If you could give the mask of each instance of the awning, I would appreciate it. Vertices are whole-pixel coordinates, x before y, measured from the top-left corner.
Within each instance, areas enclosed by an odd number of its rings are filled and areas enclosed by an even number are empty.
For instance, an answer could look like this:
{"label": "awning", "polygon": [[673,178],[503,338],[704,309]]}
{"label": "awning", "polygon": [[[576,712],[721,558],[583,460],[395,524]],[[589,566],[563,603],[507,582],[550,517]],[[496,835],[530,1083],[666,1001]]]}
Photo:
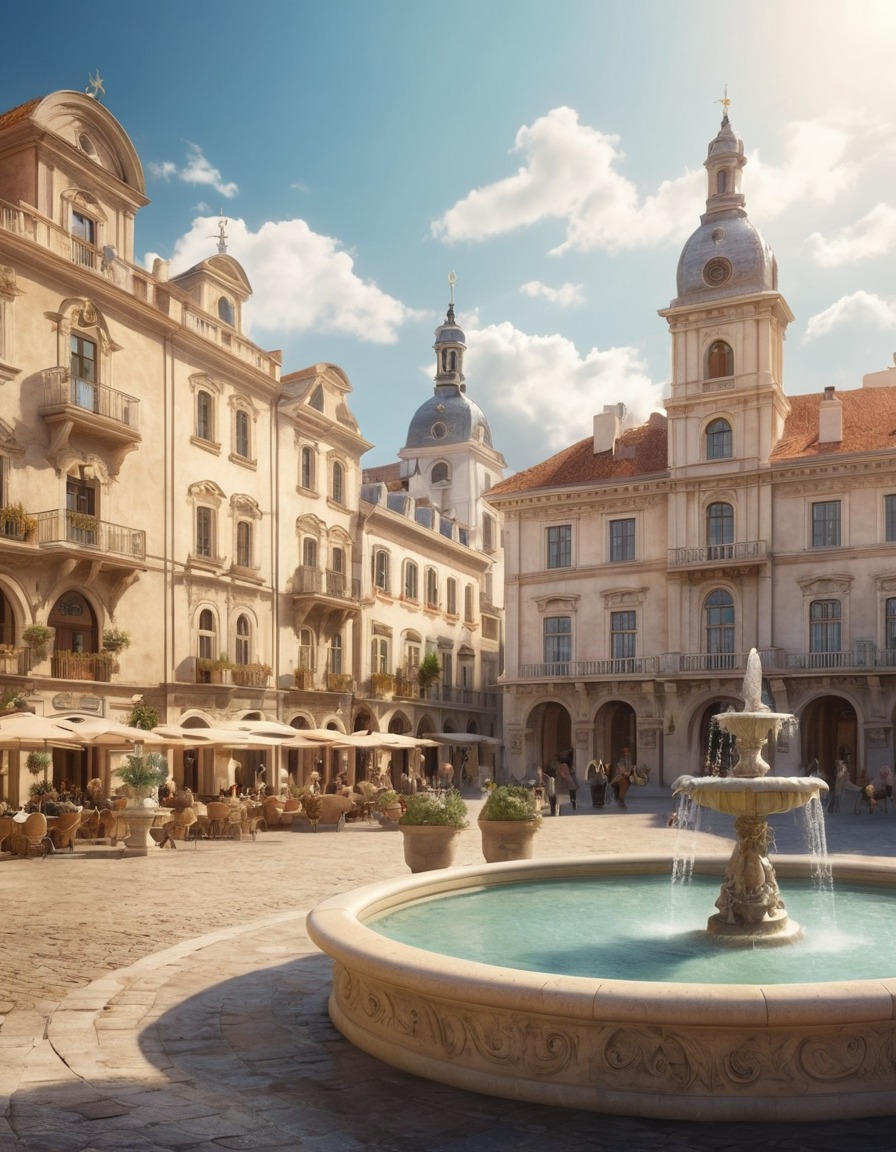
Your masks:
{"label": "awning", "polygon": [[426,737],[440,744],[459,746],[467,746],[477,744],[482,744],[492,746],[503,746],[503,740],[475,733],[428,732]]}

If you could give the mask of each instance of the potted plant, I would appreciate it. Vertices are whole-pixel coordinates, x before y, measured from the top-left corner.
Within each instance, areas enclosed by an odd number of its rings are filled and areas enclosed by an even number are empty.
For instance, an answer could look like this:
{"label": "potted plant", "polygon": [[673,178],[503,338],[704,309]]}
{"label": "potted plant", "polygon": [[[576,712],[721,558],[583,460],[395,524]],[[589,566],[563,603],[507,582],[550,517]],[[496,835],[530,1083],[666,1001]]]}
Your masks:
{"label": "potted plant", "polygon": [[451,790],[439,796],[425,793],[408,796],[405,811],[399,821],[399,828],[403,835],[405,861],[413,873],[447,867],[453,863],[459,834],[468,825],[467,806],[458,790]]}
{"label": "potted plant", "polygon": [[429,688],[441,677],[442,668],[436,652],[430,651],[424,655],[417,669],[417,679],[422,696],[427,697]]}
{"label": "potted plant", "polygon": [[159,716],[156,710],[145,703],[141,697],[133,702],[132,707],[126,721],[128,725],[149,731],[159,725]]}
{"label": "potted plant", "polygon": [[38,524],[37,519],[26,512],[22,503],[18,503],[0,507],[0,522],[4,527],[6,535],[22,536],[27,540],[34,536]]}
{"label": "potted plant", "polygon": [[35,623],[23,629],[22,639],[31,649],[33,657],[39,662],[46,657],[47,650],[55,635],[55,629],[40,623]]}
{"label": "potted plant", "polygon": [[117,653],[128,648],[132,642],[130,632],[119,628],[113,623],[103,631],[103,647],[106,652]]}
{"label": "potted plant", "polygon": [[323,808],[323,796],[319,793],[315,792],[310,788],[306,787],[299,790],[302,811],[312,827],[313,831],[317,832]]}
{"label": "potted plant", "polygon": [[375,801],[385,827],[397,827],[399,819],[402,813],[402,806],[400,794],[391,789],[382,789],[377,794]]}
{"label": "potted plant", "polygon": [[196,662],[197,676],[197,681],[201,683],[221,683],[223,679],[223,673],[233,667],[232,663],[226,653],[216,658],[197,658]]}
{"label": "potted plant", "polygon": [[272,673],[272,666],[261,663],[249,663],[245,664],[231,664],[231,672],[233,683],[242,686],[249,686],[262,687],[266,685]]}
{"label": "potted plant", "polygon": [[33,782],[29,789],[29,793],[38,811],[40,811],[42,804],[45,799],[54,799],[56,795],[52,783],[47,780]]}
{"label": "potted plant", "polygon": [[30,751],[26,759],[26,766],[29,772],[33,776],[43,775],[45,782],[52,763],[52,757],[50,753],[46,751]]}
{"label": "potted plant", "polygon": [[128,786],[134,799],[140,802],[150,797],[153,791],[165,783],[168,775],[168,763],[161,754],[155,752],[142,754],[134,752],[127,755],[124,764],[114,770],[115,774],[121,777],[123,783]]}
{"label": "potted plant", "polygon": [[534,836],[541,823],[541,813],[534,790],[520,785],[499,785],[491,789],[478,817],[484,857],[488,863],[507,860],[531,858]]}
{"label": "potted plant", "polygon": [[394,679],[391,673],[383,672],[372,672],[370,677],[371,695],[375,698],[382,699],[386,699],[392,696],[394,692]]}

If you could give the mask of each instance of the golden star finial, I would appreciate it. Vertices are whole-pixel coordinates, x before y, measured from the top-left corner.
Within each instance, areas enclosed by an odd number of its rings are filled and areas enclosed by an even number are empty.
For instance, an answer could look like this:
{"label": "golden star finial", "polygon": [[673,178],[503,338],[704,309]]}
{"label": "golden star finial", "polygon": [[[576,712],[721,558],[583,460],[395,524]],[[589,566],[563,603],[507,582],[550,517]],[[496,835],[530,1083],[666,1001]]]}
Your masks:
{"label": "golden star finial", "polygon": [[99,99],[99,95],[105,95],[105,91],[102,79],[97,68],[93,77],[89,74],[88,88],[84,91],[95,99]]}
{"label": "golden star finial", "polygon": [[728,86],[726,82],[724,89],[723,98],[714,101],[723,105],[723,118],[727,118],[728,114],[728,109],[732,101],[728,98],[727,93]]}

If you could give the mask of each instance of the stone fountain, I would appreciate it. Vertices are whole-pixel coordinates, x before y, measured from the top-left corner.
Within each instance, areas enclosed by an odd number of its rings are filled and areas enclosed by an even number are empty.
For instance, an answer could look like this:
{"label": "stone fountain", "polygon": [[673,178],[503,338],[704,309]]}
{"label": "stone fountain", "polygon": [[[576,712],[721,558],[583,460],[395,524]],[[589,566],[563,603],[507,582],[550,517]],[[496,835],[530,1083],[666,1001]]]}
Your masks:
{"label": "stone fountain", "polygon": [[768,854],[769,842],[768,816],[801,807],[828,790],[826,783],[815,777],[768,777],[769,765],[761,754],[771,732],[776,739],[783,725],[797,723],[793,715],[771,712],[761,699],[762,669],[757,651],[750,650],[743,685],[744,711],[720,713],[716,718],[720,727],[736,739],[738,759],[729,778],[681,776],[673,785],[673,793],[686,795],[699,806],[735,816],[736,841],[716,905],[719,911],[708,920],[707,933],[725,944],[747,947],[770,946],[791,942],[803,935],[800,926],[788,917]]}

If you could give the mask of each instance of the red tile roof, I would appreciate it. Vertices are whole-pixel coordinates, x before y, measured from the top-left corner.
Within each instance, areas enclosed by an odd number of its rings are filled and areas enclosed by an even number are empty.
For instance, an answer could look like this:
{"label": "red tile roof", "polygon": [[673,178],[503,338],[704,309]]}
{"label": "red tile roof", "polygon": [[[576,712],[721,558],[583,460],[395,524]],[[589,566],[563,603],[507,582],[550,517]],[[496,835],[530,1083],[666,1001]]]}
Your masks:
{"label": "red tile roof", "polygon": [[896,387],[887,386],[835,392],[834,396],[842,403],[842,441],[819,444],[819,412],[824,393],[789,396],[792,409],[781,438],[771,457],[774,463],[807,458],[896,448]]}
{"label": "red tile roof", "polygon": [[570,486],[617,481],[638,476],[654,475],[665,471],[667,466],[667,431],[665,418],[654,415],[648,424],[623,432],[616,444],[615,452],[608,450],[594,455],[592,437],[582,440],[545,461],[510,477],[490,488],[488,494],[504,495],[560,486]]}
{"label": "red tile roof", "polygon": [[0,114],[0,131],[28,118],[36,106],[41,103],[44,97],[38,97],[5,112]]}

